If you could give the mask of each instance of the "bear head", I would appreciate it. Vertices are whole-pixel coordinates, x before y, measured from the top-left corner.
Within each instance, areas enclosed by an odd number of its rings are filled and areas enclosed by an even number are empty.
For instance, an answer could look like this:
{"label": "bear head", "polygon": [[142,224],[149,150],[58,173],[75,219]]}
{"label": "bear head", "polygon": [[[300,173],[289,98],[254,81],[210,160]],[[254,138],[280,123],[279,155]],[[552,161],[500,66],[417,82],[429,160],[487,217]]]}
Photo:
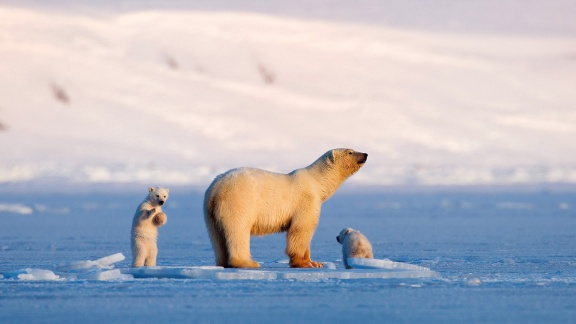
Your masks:
{"label": "bear head", "polygon": [[149,190],[148,201],[154,206],[161,206],[165,203],[168,198],[169,190],[168,188],[150,187],[149,186]]}
{"label": "bear head", "polygon": [[360,169],[364,165],[367,160],[368,154],[360,152],[350,149],[342,148],[330,150],[325,155],[328,159],[328,163],[336,167],[340,172],[345,179],[350,176]]}
{"label": "bear head", "polygon": [[341,244],[342,244],[345,238],[349,233],[355,231],[351,228],[344,228],[336,238],[337,242]]}

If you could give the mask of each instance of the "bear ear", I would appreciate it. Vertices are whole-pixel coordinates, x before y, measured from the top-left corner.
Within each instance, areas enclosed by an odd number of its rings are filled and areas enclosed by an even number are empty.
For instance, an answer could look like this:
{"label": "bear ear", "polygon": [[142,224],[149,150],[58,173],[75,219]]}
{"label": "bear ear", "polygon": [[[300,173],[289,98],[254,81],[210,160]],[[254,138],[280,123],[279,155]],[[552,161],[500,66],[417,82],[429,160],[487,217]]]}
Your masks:
{"label": "bear ear", "polygon": [[168,188],[166,188],[166,192],[169,193],[170,189]]}
{"label": "bear ear", "polygon": [[153,192],[154,190],[154,188],[152,187],[150,187],[148,188],[149,192]]}
{"label": "bear ear", "polygon": [[332,163],[335,163],[335,150],[330,150],[332,151],[327,152],[327,160]]}

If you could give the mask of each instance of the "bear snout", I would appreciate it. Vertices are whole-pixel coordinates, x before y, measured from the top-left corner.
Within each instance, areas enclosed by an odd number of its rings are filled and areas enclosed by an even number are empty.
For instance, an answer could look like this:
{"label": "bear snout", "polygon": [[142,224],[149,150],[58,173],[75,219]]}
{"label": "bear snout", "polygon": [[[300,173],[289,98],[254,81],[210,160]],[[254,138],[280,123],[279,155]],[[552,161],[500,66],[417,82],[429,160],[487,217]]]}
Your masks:
{"label": "bear snout", "polygon": [[161,201],[160,199],[159,204],[161,207],[164,203],[164,201],[162,200]]}
{"label": "bear snout", "polygon": [[340,243],[339,238],[339,236],[336,236],[336,239],[338,243]]}
{"label": "bear snout", "polygon": [[367,160],[367,158],[368,154],[366,153],[359,153],[359,155],[358,160],[357,160],[359,164],[362,164],[366,162]]}

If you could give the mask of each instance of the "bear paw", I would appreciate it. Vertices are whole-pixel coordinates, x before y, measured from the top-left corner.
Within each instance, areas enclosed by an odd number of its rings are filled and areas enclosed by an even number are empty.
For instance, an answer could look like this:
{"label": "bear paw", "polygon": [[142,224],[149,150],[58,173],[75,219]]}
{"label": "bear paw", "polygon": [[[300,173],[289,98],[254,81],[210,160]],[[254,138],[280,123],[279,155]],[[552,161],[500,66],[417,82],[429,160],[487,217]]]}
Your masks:
{"label": "bear paw", "polygon": [[234,268],[260,268],[260,267],[259,263],[251,259],[245,259],[231,258],[228,263],[229,264],[225,267]]}
{"label": "bear paw", "polygon": [[167,221],[167,217],[165,213],[161,212],[157,214],[156,214],[153,219],[152,221],[155,226],[159,227],[164,225]]}
{"label": "bear paw", "polygon": [[303,258],[292,258],[290,261],[290,267],[295,268],[322,268],[324,265],[320,262],[316,262],[309,259],[307,260]]}

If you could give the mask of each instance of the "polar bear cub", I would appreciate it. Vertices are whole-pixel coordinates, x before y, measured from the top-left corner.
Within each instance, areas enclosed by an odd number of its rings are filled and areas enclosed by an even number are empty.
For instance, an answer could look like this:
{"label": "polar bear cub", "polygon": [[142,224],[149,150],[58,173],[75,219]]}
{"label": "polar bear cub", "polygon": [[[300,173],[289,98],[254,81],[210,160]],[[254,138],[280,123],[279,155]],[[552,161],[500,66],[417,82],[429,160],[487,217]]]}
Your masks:
{"label": "polar bear cub", "polygon": [[351,228],[344,228],[336,238],[336,239],[342,246],[343,262],[346,268],[347,269],[351,269],[347,261],[348,258],[373,258],[372,246],[367,238],[359,231],[355,230]]}
{"label": "polar bear cub", "polygon": [[161,206],[168,200],[169,188],[150,187],[148,195],[138,207],[134,215],[131,233],[131,244],[133,260],[132,267],[149,266],[155,266],[158,252],[157,244],[158,230],[157,228],[164,225],[167,220],[166,214],[162,212]]}

